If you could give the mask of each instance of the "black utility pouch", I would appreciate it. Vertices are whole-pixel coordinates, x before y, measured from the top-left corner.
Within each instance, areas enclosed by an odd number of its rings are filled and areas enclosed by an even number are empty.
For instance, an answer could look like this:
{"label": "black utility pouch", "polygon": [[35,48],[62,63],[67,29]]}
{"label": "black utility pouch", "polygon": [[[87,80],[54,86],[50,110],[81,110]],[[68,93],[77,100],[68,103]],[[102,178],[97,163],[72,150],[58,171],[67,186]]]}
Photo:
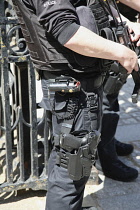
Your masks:
{"label": "black utility pouch", "polygon": [[110,75],[106,82],[104,86],[104,91],[105,93],[111,95],[109,94],[114,94],[119,93],[119,92],[124,84],[126,83],[126,80],[128,76],[127,74],[117,73],[119,74],[114,74]]}

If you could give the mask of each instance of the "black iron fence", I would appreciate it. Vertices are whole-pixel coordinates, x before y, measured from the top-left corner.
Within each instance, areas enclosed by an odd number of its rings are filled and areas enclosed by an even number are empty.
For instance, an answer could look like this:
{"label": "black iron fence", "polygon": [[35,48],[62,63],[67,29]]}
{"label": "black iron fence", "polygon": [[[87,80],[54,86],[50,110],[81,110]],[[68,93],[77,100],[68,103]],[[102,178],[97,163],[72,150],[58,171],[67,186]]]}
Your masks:
{"label": "black iron fence", "polygon": [[11,0],[1,0],[0,3],[0,71],[0,192],[6,192],[21,189],[29,188],[37,190],[47,189],[47,171],[48,149],[48,142],[47,140],[49,132],[46,122],[46,118],[44,117],[45,127],[45,137],[44,134],[40,137],[37,132],[42,122],[38,123],[37,114],[36,91],[36,86],[35,71],[30,60],[27,47],[24,39],[14,11],[13,9]]}

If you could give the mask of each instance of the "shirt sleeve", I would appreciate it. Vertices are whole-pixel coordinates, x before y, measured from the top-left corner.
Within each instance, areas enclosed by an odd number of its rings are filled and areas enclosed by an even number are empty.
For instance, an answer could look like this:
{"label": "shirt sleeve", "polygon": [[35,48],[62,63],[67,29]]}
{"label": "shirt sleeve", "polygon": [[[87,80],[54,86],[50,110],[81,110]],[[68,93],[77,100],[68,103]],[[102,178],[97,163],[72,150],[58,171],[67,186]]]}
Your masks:
{"label": "shirt sleeve", "polygon": [[78,19],[75,8],[70,1],[71,0],[22,0],[25,1],[32,2],[34,9],[35,12],[41,25],[45,28],[46,32],[50,34],[56,39],[63,45],[74,35],[80,26],[78,22]]}

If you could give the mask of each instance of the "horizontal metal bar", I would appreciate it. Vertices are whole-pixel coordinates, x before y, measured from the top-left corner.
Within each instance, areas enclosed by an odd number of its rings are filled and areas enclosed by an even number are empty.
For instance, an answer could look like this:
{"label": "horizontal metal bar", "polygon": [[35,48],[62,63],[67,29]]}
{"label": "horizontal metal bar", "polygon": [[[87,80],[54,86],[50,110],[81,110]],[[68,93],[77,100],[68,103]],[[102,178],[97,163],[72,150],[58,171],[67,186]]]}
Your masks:
{"label": "horizontal metal bar", "polygon": [[[10,56],[12,55],[8,56],[7,60],[8,60],[9,63],[13,63],[16,62],[14,63],[23,62],[27,62],[30,58],[30,56],[29,55],[25,56]],[[3,58],[4,57],[0,56],[0,64],[4,63],[3,62]]]}
{"label": "horizontal metal bar", "polygon": [[15,24],[19,24],[18,20],[17,19],[16,20],[14,16],[14,18],[12,17],[0,17],[0,25],[8,25]]}

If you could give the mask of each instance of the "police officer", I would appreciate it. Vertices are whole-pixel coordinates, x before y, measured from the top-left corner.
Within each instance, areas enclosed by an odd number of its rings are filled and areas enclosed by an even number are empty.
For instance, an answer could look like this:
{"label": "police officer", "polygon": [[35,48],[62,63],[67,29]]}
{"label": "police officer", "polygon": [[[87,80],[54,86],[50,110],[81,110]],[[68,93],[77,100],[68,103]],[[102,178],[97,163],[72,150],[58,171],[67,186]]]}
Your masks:
{"label": "police officer", "polygon": [[[127,182],[125,181],[131,181],[138,177],[138,172],[135,168],[129,167],[121,161],[118,157],[119,156],[125,156],[130,155],[133,151],[133,145],[124,143],[119,141],[115,138],[115,135],[119,119],[119,109],[120,111],[118,100],[118,95],[119,93],[117,89],[113,93],[111,88],[110,94],[105,91],[103,95],[103,116],[102,121],[101,138],[101,142],[99,143],[98,150],[99,157],[102,168],[104,175],[115,180]],[[126,17],[131,21],[133,22],[137,22],[137,18],[138,12],[135,10],[121,3],[118,3],[118,7],[120,11],[120,13]],[[106,77],[106,82],[104,82],[104,87],[106,87],[105,84],[109,83],[109,74],[107,74]],[[111,69],[114,68],[113,64],[111,68]],[[124,79],[124,83],[126,82]]]}
{"label": "police officer", "polygon": [[[70,0],[12,0],[21,24],[23,34],[28,44],[30,55],[35,67],[41,71],[43,96],[42,106],[51,113],[53,141],[54,147],[50,156],[49,162],[48,185],[48,189],[46,205],[46,210],[62,209],[67,210],[80,210],[82,205],[84,189],[90,173],[91,167],[95,160],[96,151],[100,136],[99,131],[101,115],[102,85],[105,73],[110,66],[110,62],[103,68],[101,64],[101,59],[110,60],[117,60],[130,74],[133,70],[138,71],[137,56],[134,52],[124,46],[99,36],[100,30],[105,27],[109,27],[108,15],[102,4],[102,1],[96,0],[90,3],[90,9],[86,7],[78,7],[86,5],[86,1]],[[136,1],[130,3],[135,7]],[[136,39],[138,40],[140,36],[138,33]],[[83,14],[81,19],[79,15]]]}

